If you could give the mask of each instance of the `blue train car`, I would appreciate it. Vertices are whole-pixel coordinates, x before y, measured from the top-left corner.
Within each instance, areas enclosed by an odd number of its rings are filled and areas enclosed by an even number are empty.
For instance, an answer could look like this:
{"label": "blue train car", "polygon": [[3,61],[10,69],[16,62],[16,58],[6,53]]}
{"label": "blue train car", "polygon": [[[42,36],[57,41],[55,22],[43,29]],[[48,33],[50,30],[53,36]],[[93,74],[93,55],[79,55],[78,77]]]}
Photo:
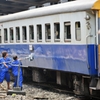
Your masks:
{"label": "blue train car", "polygon": [[[3,16],[0,17],[0,35],[1,39],[0,48],[0,52],[5,51],[3,50],[8,51],[9,55],[10,56],[17,55],[21,58],[29,58],[27,59],[22,60],[23,66],[24,67],[26,66],[32,69],[33,81],[39,81],[36,78],[38,74],[38,78],[44,76],[42,71],[42,73],[41,74],[40,70],[44,70],[51,71],[50,76],[53,77],[52,75],[52,71],[56,72],[55,77],[56,75],[57,84],[63,84],[61,83],[67,84],[68,87],[72,86],[76,94],[90,94],[91,89],[92,90],[99,90],[100,84],[100,78],[99,80],[100,72],[100,55],[99,57],[100,49],[100,0],[76,0],[78,1],[73,1],[50,6],[46,7],[43,7],[35,9],[12,14]],[[64,75],[60,75],[63,74],[64,72]],[[67,79],[70,78],[72,79]]]}

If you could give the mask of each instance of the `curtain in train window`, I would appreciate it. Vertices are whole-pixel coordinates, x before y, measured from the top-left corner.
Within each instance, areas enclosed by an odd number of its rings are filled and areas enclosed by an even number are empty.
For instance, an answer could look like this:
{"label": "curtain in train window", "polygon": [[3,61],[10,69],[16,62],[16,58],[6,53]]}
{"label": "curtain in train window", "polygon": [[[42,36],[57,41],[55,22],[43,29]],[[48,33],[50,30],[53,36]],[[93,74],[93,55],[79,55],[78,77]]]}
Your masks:
{"label": "curtain in train window", "polygon": [[75,22],[75,36],[77,41],[81,41],[81,23],[79,22]]}
{"label": "curtain in train window", "polygon": [[45,24],[45,31],[46,41],[50,40],[51,38],[51,33],[50,24]]}
{"label": "curtain in train window", "polygon": [[8,36],[7,29],[4,29],[4,42],[7,42],[8,40]]}
{"label": "curtain in train window", "polygon": [[27,37],[26,26],[24,26],[22,27],[23,37],[23,41],[26,41],[27,39]]}
{"label": "curtain in train window", "polygon": [[55,40],[60,39],[60,24],[58,23],[54,23],[54,28]]}
{"label": "curtain in train window", "polygon": [[64,34],[65,42],[67,40],[71,40],[71,23],[69,22],[65,22],[64,25]]}
{"label": "curtain in train window", "polygon": [[18,42],[20,39],[20,28],[18,27],[16,27],[16,41]]}
{"label": "curtain in train window", "polygon": [[13,28],[10,28],[10,42],[13,42],[14,38]]}
{"label": "curtain in train window", "polygon": [[37,25],[37,40],[40,41],[42,40],[42,26],[41,25]]}
{"label": "curtain in train window", "polygon": [[30,41],[33,40],[34,40],[34,29],[33,25],[30,25],[29,28],[29,35]]}

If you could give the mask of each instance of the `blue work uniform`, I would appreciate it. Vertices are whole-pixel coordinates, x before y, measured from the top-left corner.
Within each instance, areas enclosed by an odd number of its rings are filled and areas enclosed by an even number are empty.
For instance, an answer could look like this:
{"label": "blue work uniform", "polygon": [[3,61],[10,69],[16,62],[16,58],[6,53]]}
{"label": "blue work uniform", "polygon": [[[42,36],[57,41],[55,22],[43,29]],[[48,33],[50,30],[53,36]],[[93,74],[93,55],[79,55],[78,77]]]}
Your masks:
{"label": "blue work uniform", "polygon": [[[1,77],[2,71],[2,66],[1,57],[0,59],[0,77]],[[1,81],[1,78],[0,79]],[[1,83],[1,82],[0,81],[0,83]]]}
{"label": "blue work uniform", "polygon": [[[0,58],[0,83],[2,83],[5,78],[7,82],[10,82],[10,75],[8,71],[10,67],[11,68],[10,64],[11,60],[9,57],[5,58],[1,57],[3,58]],[[3,63],[4,63],[9,67],[7,68],[5,67]]]}
{"label": "blue work uniform", "polygon": [[1,58],[0,59],[0,73],[1,71],[2,65]]}
{"label": "blue work uniform", "polygon": [[22,65],[20,61],[16,60],[15,59],[12,63],[12,72],[14,76],[15,80],[13,87],[16,87],[17,85],[17,81],[18,81],[18,86],[22,88],[23,77],[22,68],[20,66],[19,73],[19,82],[17,79],[18,79],[18,70],[19,64]]}

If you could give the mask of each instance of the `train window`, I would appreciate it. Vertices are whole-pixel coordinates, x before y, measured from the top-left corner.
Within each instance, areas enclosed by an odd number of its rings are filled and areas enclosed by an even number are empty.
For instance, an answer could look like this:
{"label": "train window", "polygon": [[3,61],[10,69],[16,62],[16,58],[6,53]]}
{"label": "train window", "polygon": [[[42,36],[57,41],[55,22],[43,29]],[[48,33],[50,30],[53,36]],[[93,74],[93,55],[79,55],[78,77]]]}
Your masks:
{"label": "train window", "polygon": [[20,28],[18,27],[16,27],[16,42],[19,42],[20,40]]}
{"label": "train window", "polygon": [[1,28],[0,31],[0,44],[2,40],[1,39]]}
{"label": "train window", "polygon": [[23,37],[23,42],[26,42],[27,38],[26,26],[24,26],[22,27]]}
{"label": "train window", "polygon": [[77,41],[81,41],[81,26],[80,22],[75,22],[75,36]]}
{"label": "train window", "polygon": [[54,28],[55,40],[60,40],[60,24],[58,23],[54,23]]}
{"label": "train window", "polygon": [[10,31],[10,42],[13,42],[14,38],[13,28],[11,26]]}
{"label": "train window", "polygon": [[71,39],[71,23],[69,22],[65,22],[64,25],[64,37],[65,41],[70,41]]}
{"label": "train window", "polygon": [[1,38],[2,40],[1,33],[1,28],[0,31],[0,43],[2,42]]}
{"label": "train window", "polygon": [[34,40],[34,29],[33,25],[30,25],[29,28],[29,33],[30,41]]}
{"label": "train window", "polygon": [[46,41],[50,41],[51,37],[51,35],[50,24],[45,24],[45,29]]}
{"label": "train window", "polygon": [[42,26],[41,25],[37,25],[37,40],[40,41],[42,40]]}
{"label": "train window", "polygon": [[8,38],[7,29],[4,29],[4,42],[7,42],[8,40]]}

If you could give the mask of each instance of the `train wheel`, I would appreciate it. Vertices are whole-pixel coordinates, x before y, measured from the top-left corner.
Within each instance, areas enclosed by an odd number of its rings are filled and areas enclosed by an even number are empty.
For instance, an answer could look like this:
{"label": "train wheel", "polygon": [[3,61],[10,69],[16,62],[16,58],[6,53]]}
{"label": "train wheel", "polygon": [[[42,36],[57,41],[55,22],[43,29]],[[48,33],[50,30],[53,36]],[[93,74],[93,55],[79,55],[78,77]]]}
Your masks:
{"label": "train wheel", "polygon": [[81,76],[77,75],[74,75],[74,79],[73,83],[74,87],[74,93],[77,95],[89,95],[89,79],[86,78],[86,79]]}

